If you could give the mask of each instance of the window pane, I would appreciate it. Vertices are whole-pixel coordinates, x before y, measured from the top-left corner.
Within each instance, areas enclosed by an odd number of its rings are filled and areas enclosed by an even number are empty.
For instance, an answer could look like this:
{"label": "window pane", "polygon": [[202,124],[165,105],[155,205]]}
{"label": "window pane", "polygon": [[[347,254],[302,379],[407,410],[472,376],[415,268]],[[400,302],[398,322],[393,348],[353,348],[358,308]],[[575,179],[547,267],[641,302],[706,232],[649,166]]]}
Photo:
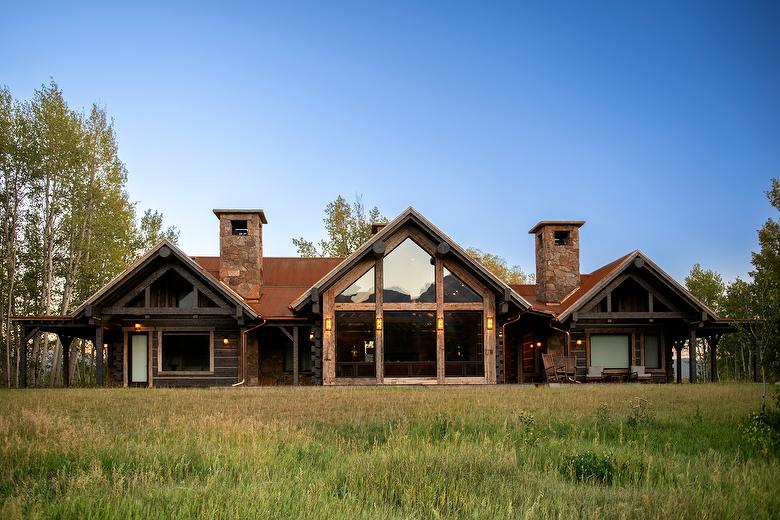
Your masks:
{"label": "window pane", "polygon": [[375,278],[373,266],[356,281],[336,297],[334,301],[341,303],[356,303],[375,302],[374,280]]}
{"label": "window pane", "polygon": [[481,303],[483,298],[447,269],[443,267],[444,299],[445,303]]}
{"label": "window pane", "polygon": [[210,371],[210,335],[206,333],[163,333],[162,340],[162,371]]}
{"label": "window pane", "polygon": [[629,335],[590,335],[590,348],[591,366],[598,366],[606,368],[629,368]]}
{"label": "window pane", "polygon": [[384,292],[384,302],[395,303],[404,303],[414,302],[431,303],[435,302],[435,270],[432,257],[411,239],[407,238],[384,258],[383,270]]}
{"label": "window pane", "polygon": [[375,366],[375,350],[374,346],[375,336],[374,330],[375,312],[337,312],[335,316],[336,336],[336,377],[375,377],[376,373]]}
{"label": "window pane", "polygon": [[483,312],[445,312],[445,371],[446,377],[471,376],[484,376],[483,337]]}
{"label": "window pane", "polygon": [[403,377],[436,376],[436,346],[435,313],[431,312],[384,312],[384,373],[386,377]]}
{"label": "window pane", "polygon": [[660,360],[659,335],[644,335],[645,361],[645,368],[660,368],[661,366]]}

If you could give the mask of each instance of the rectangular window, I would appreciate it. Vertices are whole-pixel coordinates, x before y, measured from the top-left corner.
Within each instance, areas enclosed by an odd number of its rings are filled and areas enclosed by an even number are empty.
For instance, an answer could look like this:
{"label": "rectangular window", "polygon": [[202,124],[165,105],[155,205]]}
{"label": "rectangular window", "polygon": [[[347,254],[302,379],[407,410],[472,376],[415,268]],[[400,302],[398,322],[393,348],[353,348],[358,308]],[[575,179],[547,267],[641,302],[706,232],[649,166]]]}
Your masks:
{"label": "rectangular window", "polygon": [[645,361],[645,367],[649,369],[656,369],[661,368],[661,353],[659,335],[647,334],[644,337]]}
{"label": "rectangular window", "polygon": [[384,312],[384,376],[389,377],[407,377],[436,376],[436,320],[434,312],[393,312]]}
{"label": "rectangular window", "polygon": [[207,332],[162,332],[161,355],[161,366],[163,372],[211,372],[211,334]]}
{"label": "rectangular window", "polygon": [[590,366],[609,368],[629,368],[629,359],[630,335],[604,334],[590,336]]}
{"label": "rectangular window", "polygon": [[444,327],[445,349],[445,377],[484,376],[483,331],[483,312],[454,311],[444,313],[445,323]]}
{"label": "rectangular window", "polygon": [[336,377],[355,378],[367,377],[372,378],[376,376],[375,354],[375,333],[374,329],[375,317],[375,312],[371,311],[363,312],[345,312],[336,312],[335,318],[336,360],[335,359]]}

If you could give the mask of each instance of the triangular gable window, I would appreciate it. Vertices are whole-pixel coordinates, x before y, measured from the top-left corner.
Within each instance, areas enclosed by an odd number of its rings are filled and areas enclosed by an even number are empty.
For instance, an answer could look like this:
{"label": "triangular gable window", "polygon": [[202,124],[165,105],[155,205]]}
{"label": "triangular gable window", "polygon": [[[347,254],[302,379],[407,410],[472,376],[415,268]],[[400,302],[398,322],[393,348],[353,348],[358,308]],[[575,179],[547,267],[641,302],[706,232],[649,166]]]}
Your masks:
{"label": "triangular gable window", "polygon": [[482,303],[482,297],[446,268],[443,269],[444,297],[444,303]]}
{"label": "triangular gable window", "polygon": [[160,279],[154,282],[151,287],[151,307],[162,308],[195,308],[194,293],[194,289],[192,285],[178,274],[171,270]]}
{"label": "triangular gable window", "polygon": [[375,302],[374,268],[372,267],[357,280],[338,295],[336,296],[335,301],[338,303],[371,303]]}
{"label": "triangular gable window", "polygon": [[383,268],[384,290],[383,296],[384,302],[395,303],[434,303],[436,299],[435,286],[435,269],[432,257],[416,243],[412,239],[407,238],[384,258]]}

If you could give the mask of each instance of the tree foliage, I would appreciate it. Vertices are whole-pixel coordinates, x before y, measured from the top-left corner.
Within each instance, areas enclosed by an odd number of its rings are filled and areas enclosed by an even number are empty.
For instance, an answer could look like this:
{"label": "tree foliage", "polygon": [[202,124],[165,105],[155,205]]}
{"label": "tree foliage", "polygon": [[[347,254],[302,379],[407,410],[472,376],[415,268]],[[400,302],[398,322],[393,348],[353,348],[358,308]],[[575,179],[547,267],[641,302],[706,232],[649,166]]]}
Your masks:
{"label": "tree foliage", "polygon": [[375,205],[367,214],[360,197],[356,197],[354,202],[348,203],[344,197],[339,195],[335,200],[327,204],[324,211],[325,215],[323,221],[328,238],[320,240],[318,246],[302,237],[294,238],[293,243],[296,247],[299,255],[303,257],[345,257],[351,254],[371,237],[371,224],[388,222]]}
{"label": "tree foliage", "polygon": [[[94,105],[85,113],[74,111],[68,105],[59,87],[53,81],[40,87],[29,101],[15,100],[7,88],[0,88],[0,270],[0,343],[4,383],[10,385],[18,371],[18,338],[11,316],[32,314],[66,314],[126,267],[152,242],[165,235],[175,241],[177,234],[174,228],[163,229],[161,213],[148,211],[138,221],[135,207],[126,190],[127,171],[120,159],[113,123],[102,108]],[[58,383],[61,377],[61,344],[44,334],[35,337],[29,358],[32,383]],[[86,378],[79,368],[88,361],[82,348],[81,356],[71,355],[71,371]]]}
{"label": "tree foliage", "polygon": [[509,265],[505,259],[497,255],[474,248],[468,248],[466,252],[479,262],[486,268],[503,281],[508,284],[526,284],[533,283],[534,279],[534,275],[525,273],[519,265]]}

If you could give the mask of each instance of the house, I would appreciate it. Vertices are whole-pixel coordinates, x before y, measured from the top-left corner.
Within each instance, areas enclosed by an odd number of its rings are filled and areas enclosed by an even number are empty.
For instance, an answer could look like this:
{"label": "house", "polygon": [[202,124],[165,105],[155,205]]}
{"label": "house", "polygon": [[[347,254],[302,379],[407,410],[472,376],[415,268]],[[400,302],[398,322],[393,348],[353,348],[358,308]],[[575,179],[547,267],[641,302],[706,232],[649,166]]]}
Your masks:
{"label": "house", "polygon": [[[575,362],[577,380],[585,382],[597,370],[599,378],[628,379],[635,369],[643,369],[647,379],[657,382],[673,381],[672,352],[698,337],[707,337],[714,346],[730,324],[698,300],[638,249],[588,274],[580,274],[580,221],[541,221],[530,230],[536,249],[536,285],[508,285],[472,258],[459,245],[411,207],[386,224],[373,226],[374,235],[348,258],[283,258],[263,256],[262,230],[267,221],[263,210],[214,209],[219,222],[219,257],[189,257],[175,245],[164,240],[67,316],[38,316],[17,318],[23,348],[34,334],[41,331],[57,334],[66,346],[77,336],[103,346],[104,356],[97,356],[97,385],[122,386],[206,386],[308,384],[344,385],[529,383],[544,380],[542,353],[566,356]],[[26,348],[21,349],[21,380],[26,383]]]}

